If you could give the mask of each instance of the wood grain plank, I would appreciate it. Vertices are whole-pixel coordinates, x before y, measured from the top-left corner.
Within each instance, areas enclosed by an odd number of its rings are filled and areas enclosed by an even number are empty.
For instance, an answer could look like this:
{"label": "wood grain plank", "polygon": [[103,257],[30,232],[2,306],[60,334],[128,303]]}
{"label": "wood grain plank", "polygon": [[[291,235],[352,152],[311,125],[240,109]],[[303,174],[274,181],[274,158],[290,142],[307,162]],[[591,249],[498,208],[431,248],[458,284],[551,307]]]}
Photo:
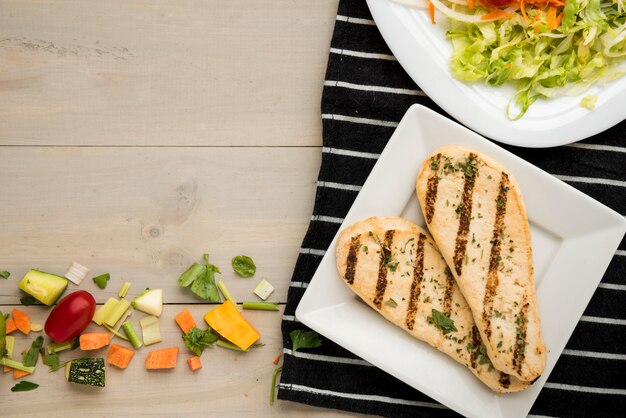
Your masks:
{"label": "wood grain plank", "polygon": [[244,0],[186,1],[81,1],[45,2],[33,0],[0,1],[0,140],[3,144],[52,145],[317,145],[321,144],[321,123],[319,107],[329,46],[338,0],[276,2],[271,0],[248,1]]}
{"label": "wood grain plank", "polygon": [[[274,357],[282,351],[282,339],[280,329],[281,312],[245,311],[246,318],[262,333],[261,341],[267,345],[244,353],[239,353],[216,347],[206,349],[202,356],[203,368],[192,374],[185,361],[191,354],[182,343],[181,332],[172,318],[184,307],[167,305],[159,320],[163,342],[138,349],[129,367],[125,371],[106,364],[106,388],[91,388],[66,382],[62,370],[51,374],[40,361],[34,374],[25,379],[41,385],[35,391],[11,394],[8,389],[15,384],[10,373],[5,374],[0,371],[0,413],[11,411],[10,416],[65,416],[69,411],[80,412],[80,416],[182,416],[206,416],[209,410],[211,416],[242,417],[270,416],[277,417],[310,416],[341,417],[347,414],[280,401],[270,407],[269,396]],[[171,346],[180,346],[177,368],[164,371],[147,371],[144,366],[147,352]],[[61,361],[82,357],[106,357],[108,348],[90,352],[73,351],[60,353]],[[48,310],[42,307],[19,307],[29,313],[33,321],[45,322]],[[28,337],[16,332],[16,352],[27,348],[38,333],[31,333]],[[209,306],[187,306],[200,327],[206,328],[202,318]],[[135,312],[130,318],[137,330],[142,313]],[[127,343],[115,337],[113,343],[130,347]],[[101,331],[94,323],[87,330]],[[1,307],[5,312],[12,307]]]}
{"label": "wood grain plank", "polygon": [[[222,269],[224,280],[238,300],[255,300],[252,289],[264,277],[277,288],[270,300],[285,302],[290,278],[312,211],[316,178],[321,156],[319,148],[179,148],[0,147],[0,176],[3,185],[0,200],[0,268],[12,272],[9,281],[0,280],[0,304],[18,303],[17,281],[32,267],[62,275],[73,260],[90,268],[93,274],[110,272],[112,277],[106,290],[98,293],[98,303],[116,294],[124,281],[132,281],[131,296],[148,287],[164,289],[166,302],[178,303],[203,302],[177,286],[176,279],[194,261],[200,261],[204,252],[211,253],[211,261]],[[230,266],[230,258],[240,254],[250,255],[257,263],[257,274],[248,280],[236,277]],[[82,287],[94,291],[96,287],[89,277]]]}

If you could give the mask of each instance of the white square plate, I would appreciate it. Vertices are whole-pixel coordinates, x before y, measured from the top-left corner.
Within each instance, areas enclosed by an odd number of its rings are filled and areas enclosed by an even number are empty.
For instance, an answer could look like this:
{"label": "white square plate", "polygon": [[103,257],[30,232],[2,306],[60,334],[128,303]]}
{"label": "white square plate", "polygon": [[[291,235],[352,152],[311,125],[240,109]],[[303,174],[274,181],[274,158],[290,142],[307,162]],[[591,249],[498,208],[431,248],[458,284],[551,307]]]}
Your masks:
{"label": "white square plate", "polygon": [[475,378],[469,370],[425,343],[414,339],[355,298],[355,294],[346,286],[336,270],[335,237],[311,281],[296,311],[298,320],[376,366],[463,415],[475,417],[525,417],[542,388],[602,277],[626,230],[626,220],[615,212],[543,171],[463,127],[422,106],[414,105],[406,113],[364,185],[340,228],[372,216],[403,216],[423,226],[424,222],[414,190],[415,180],[420,166],[429,153],[446,144],[458,144],[489,155],[504,164],[517,179],[525,199],[531,229],[536,288],[544,338],[549,350],[545,372],[531,387],[520,393],[497,395]]}
{"label": "white square plate", "polygon": [[[372,15],[383,37],[393,53],[410,77],[443,109],[466,126],[479,133],[500,142],[526,147],[547,147],[571,143],[599,133],[620,122],[626,118],[626,76],[603,86],[597,86],[578,96],[563,97],[549,100],[537,100],[520,120],[512,121],[506,117],[505,110],[510,97],[515,93],[511,86],[493,87],[480,83],[464,83],[451,76],[449,65],[452,48],[451,44],[445,37],[445,17],[437,13],[437,24],[432,24],[425,9],[414,9],[395,3],[391,0],[367,0]],[[598,95],[597,107],[592,111],[579,106],[580,99],[587,94]],[[621,67],[626,70],[626,60]]]}

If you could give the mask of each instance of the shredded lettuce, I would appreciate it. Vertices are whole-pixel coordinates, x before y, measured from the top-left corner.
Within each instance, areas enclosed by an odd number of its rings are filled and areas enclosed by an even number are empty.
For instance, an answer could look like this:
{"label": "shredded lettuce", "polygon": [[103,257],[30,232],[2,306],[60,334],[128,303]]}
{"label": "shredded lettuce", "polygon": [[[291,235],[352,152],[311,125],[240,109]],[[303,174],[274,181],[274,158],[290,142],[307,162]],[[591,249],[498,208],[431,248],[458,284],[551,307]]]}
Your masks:
{"label": "shredded lettuce", "polygon": [[[506,110],[508,118],[518,120],[538,98],[549,98],[567,95],[580,95],[591,86],[609,82],[625,74],[624,67],[619,66],[626,56],[626,0],[567,0],[563,10],[563,16],[560,26],[554,30],[548,29],[547,13],[531,7],[526,7],[527,20],[518,10],[511,18],[475,23],[451,18],[447,38],[452,43],[453,49],[450,66],[453,76],[463,81],[474,82],[482,81],[489,85],[498,86],[512,82],[516,90]],[[487,12],[479,7],[472,10],[454,1],[450,7],[469,16],[483,15]]]}

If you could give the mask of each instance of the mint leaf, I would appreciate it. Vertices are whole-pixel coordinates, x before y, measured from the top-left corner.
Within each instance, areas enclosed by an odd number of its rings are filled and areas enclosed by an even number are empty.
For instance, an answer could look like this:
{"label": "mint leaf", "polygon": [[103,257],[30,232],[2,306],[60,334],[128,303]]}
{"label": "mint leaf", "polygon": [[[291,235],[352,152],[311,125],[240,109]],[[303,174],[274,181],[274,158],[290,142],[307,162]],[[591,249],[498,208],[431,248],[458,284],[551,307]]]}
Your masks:
{"label": "mint leaf", "polygon": [[295,330],[290,332],[290,336],[292,343],[292,351],[295,352],[302,348],[313,348],[318,347],[322,345],[322,341],[320,338],[318,333],[314,331]]}
{"label": "mint leaf", "polygon": [[20,298],[20,303],[25,306],[29,306],[32,305],[37,302],[37,299],[30,295],[26,295]]}
{"label": "mint leaf", "polygon": [[40,386],[38,384],[27,381],[21,381],[11,388],[12,393],[13,392],[28,391],[34,390]]}
{"label": "mint leaf", "polygon": [[245,278],[250,277],[254,275],[256,271],[256,267],[253,261],[250,257],[244,255],[240,255],[233,258],[231,262],[233,269],[238,276]]}
{"label": "mint leaf", "polygon": [[93,282],[101,289],[105,289],[110,279],[110,273],[106,273],[101,275],[93,277]]}
{"label": "mint leaf", "polygon": [[33,342],[31,346],[28,351],[24,354],[23,359],[23,365],[27,367],[32,367],[36,365],[38,358],[39,352],[43,345],[44,339],[42,336],[38,336]]}
{"label": "mint leaf", "polygon": [[451,332],[455,332],[458,330],[455,326],[454,321],[444,314],[436,309],[432,309],[432,316],[427,317],[428,323],[433,324],[438,328],[443,331],[444,334],[447,334]]}
{"label": "mint leaf", "polygon": [[202,330],[194,326],[188,333],[183,334],[183,339],[187,348],[199,357],[201,355],[205,348],[212,346],[218,339],[217,335],[213,334],[210,329]]}
{"label": "mint leaf", "polygon": [[10,274],[10,272],[6,271],[0,271],[0,278],[7,279],[9,278]]}

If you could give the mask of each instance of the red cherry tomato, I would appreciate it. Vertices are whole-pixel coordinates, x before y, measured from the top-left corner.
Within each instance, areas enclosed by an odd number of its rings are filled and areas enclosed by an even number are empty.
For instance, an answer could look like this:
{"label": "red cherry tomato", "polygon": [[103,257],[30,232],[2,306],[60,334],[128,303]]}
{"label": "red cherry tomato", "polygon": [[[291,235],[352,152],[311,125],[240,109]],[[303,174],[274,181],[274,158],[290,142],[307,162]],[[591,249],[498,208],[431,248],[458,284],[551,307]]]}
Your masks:
{"label": "red cherry tomato", "polygon": [[93,317],[95,312],[96,304],[95,300],[91,294],[85,291],[80,290],[72,293],[62,298],[52,310],[45,323],[45,333],[54,341],[58,343],[66,342],[76,337],[87,328]]}

